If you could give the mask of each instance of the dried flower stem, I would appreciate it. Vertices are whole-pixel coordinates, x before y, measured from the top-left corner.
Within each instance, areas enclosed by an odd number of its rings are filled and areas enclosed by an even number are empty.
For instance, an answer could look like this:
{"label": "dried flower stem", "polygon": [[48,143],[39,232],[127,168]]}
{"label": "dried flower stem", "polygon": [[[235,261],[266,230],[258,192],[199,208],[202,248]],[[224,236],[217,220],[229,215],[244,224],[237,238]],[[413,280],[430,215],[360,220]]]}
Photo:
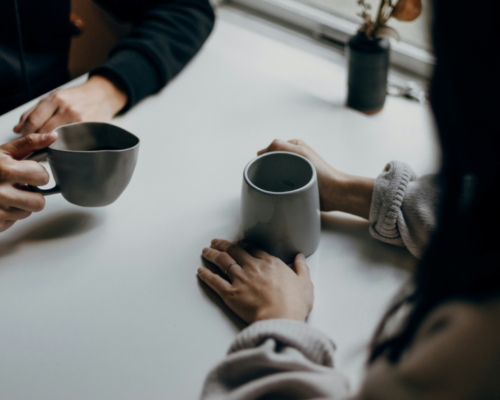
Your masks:
{"label": "dried flower stem", "polygon": [[371,9],[370,3],[369,5],[365,0],[358,0],[358,5],[362,6],[363,10],[358,15],[363,18],[364,22],[361,27],[360,31],[370,38],[373,38],[373,34],[380,28],[385,26],[390,17],[391,17],[394,10],[400,0],[380,0],[378,11],[376,15],[376,19],[372,20],[370,15],[367,11]]}
{"label": "dried flower stem", "polygon": [[378,24],[380,24],[383,9],[387,0],[381,0],[380,3],[377,15],[376,22]]}

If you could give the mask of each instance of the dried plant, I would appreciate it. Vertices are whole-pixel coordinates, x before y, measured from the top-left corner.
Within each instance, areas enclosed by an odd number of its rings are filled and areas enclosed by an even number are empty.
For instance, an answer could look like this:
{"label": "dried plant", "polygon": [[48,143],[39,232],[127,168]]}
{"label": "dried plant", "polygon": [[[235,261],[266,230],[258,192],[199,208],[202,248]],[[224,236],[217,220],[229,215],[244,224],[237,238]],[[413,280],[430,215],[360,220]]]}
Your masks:
{"label": "dried plant", "polygon": [[370,39],[386,37],[392,37],[399,41],[399,34],[392,28],[387,25],[388,20],[392,17],[401,21],[413,21],[420,15],[422,8],[421,0],[381,0],[377,15],[375,20],[372,20],[370,13],[371,5],[364,0],[357,0],[358,4],[362,7],[362,11],[358,14],[364,21],[359,31],[363,33]]}

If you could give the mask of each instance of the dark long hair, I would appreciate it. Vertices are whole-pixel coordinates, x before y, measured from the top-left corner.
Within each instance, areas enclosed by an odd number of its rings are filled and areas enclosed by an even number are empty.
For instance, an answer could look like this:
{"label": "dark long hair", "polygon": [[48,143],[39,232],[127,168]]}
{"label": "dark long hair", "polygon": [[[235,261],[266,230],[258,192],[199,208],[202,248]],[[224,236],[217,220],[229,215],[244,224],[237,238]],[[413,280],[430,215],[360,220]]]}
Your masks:
{"label": "dark long hair", "polygon": [[[388,310],[374,336],[369,363],[383,355],[393,362],[397,362],[411,342],[424,318],[439,305],[452,300],[480,302],[500,294],[500,194],[500,50],[500,2],[493,0],[479,2],[434,0],[433,41],[437,61],[431,85],[431,104],[434,113],[442,151],[442,164],[440,176],[444,192],[440,201],[437,227],[418,267],[409,290]],[[386,334],[388,323],[403,309],[410,309],[396,333]]]}

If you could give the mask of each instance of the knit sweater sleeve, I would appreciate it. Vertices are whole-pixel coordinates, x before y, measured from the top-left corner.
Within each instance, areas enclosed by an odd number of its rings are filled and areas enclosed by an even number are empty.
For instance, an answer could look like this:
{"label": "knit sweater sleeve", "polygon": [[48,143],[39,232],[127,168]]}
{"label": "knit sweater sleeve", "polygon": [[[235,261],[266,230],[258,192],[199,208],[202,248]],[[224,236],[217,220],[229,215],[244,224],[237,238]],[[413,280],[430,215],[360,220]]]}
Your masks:
{"label": "knit sweater sleeve", "polygon": [[204,400],[217,400],[228,399],[237,400],[286,398],[291,400],[329,398],[334,399],[343,399],[348,393],[348,384],[346,378],[333,368],[333,355],[335,347],[332,341],[321,333],[300,322],[282,319],[275,319],[254,323],[240,333],[233,342],[225,359],[211,371],[206,379],[201,397]]}
{"label": "knit sweater sleeve", "polygon": [[440,187],[437,175],[426,175],[419,178],[408,165],[395,161],[388,164],[375,181],[373,196],[370,212],[370,232],[373,237],[387,243],[406,247],[415,257],[419,259],[436,225],[436,215],[440,194]]}
{"label": "knit sweater sleeve", "polygon": [[143,98],[160,90],[186,65],[201,47],[213,28],[215,16],[209,0],[98,0],[97,2],[119,19],[123,21],[133,22],[133,26],[127,38],[119,42],[112,50],[107,61],[90,72],[90,75],[99,75],[104,76],[120,85],[125,91],[128,97],[128,101],[122,112],[127,110]]}

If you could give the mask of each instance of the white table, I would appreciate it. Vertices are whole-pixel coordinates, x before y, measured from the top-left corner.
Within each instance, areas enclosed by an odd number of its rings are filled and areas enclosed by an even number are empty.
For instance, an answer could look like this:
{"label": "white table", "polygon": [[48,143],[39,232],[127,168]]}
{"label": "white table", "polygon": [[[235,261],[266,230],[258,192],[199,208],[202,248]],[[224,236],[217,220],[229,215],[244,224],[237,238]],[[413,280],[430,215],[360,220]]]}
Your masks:
{"label": "white table", "polygon": [[[437,153],[430,114],[426,108],[404,99],[389,98],[382,113],[372,118],[344,107],[346,75],[342,57],[301,39],[224,10],[213,34],[197,58],[163,92],[146,100],[114,122],[139,136],[142,140],[138,165],[129,187],[115,204],[101,209],[82,208],[69,204],[59,195],[48,197],[45,210],[19,223],[0,236],[0,400],[107,399],[196,399],[208,370],[223,357],[232,339],[243,326],[196,277],[195,270],[201,265],[200,250],[214,238],[234,238],[237,232],[242,169],[255,153],[276,138],[304,138],[338,169],[375,177],[391,159],[406,160],[420,174],[436,169]],[[363,349],[386,305],[404,279],[414,261],[407,251],[377,242],[368,235],[366,222],[335,213],[324,216],[320,249],[310,258],[316,291],[315,308],[308,322],[331,336],[339,346],[335,365],[349,376],[355,388],[360,382],[365,353]],[[11,129],[29,104],[0,117],[0,142],[14,138]]]}

